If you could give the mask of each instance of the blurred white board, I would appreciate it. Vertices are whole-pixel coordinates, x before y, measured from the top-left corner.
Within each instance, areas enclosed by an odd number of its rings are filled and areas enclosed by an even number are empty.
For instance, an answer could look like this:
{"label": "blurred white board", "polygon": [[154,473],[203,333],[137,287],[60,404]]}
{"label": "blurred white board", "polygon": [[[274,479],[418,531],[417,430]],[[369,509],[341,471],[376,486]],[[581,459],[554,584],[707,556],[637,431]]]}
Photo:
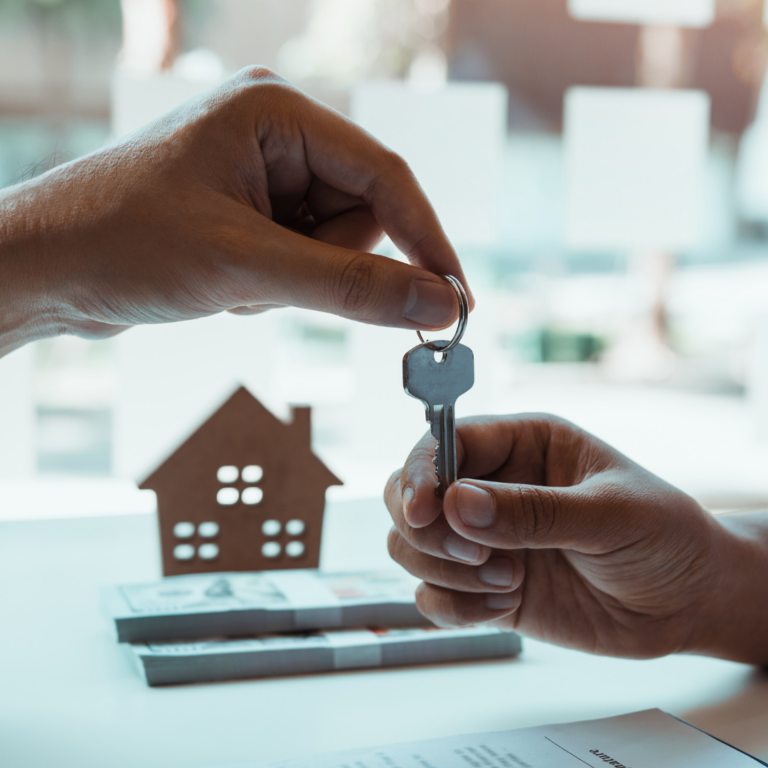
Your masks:
{"label": "blurred white board", "polygon": [[273,361],[275,313],[259,317],[238,317],[224,313],[211,317],[193,321],[136,327],[118,337],[114,341],[120,386],[113,414],[113,461],[115,473],[120,478],[142,479],[174,450],[241,384],[246,386],[271,409],[273,405],[265,395]]}
{"label": "blurred white board", "polygon": [[715,15],[715,0],[568,0],[569,13],[578,20],[629,23],[647,25],[667,25],[689,27],[705,27],[711,24]]}
{"label": "blurred white board", "polygon": [[216,54],[203,48],[194,50],[177,57],[172,70],[163,72],[134,71],[129,64],[132,55],[137,55],[139,62],[146,63],[145,46],[152,43],[151,36],[142,35],[141,27],[131,29],[131,44],[137,46],[139,50],[123,51],[123,60],[114,73],[111,86],[112,133],[116,138],[127,134],[156,119],[187,101],[217,85],[227,77],[227,69]]}
{"label": "blurred white board", "polygon": [[455,245],[494,245],[498,240],[500,225],[500,184],[506,144],[507,92],[504,86],[497,84],[450,84],[433,91],[417,90],[407,83],[383,81],[362,83],[353,90],[351,100],[351,117],[408,162],[437,211],[443,225]]}
{"label": "blurred white board", "polygon": [[[760,92],[756,116],[751,125],[745,130],[739,145],[736,167],[736,191],[740,215],[746,220],[760,222],[768,221],[768,79],[764,79]],[[765,7],[768,14],[768,1]]]}
{"label": "blurred white board", "polygon": [[565,97],[564,138],[566,178],[566,240],[571,248],[616,250],[643,248],[687,249],[696,245],[701,234],[703,189],[708,148],[710,102],[706,92],[686,90],[620,89],[578,87],[570,90]]}

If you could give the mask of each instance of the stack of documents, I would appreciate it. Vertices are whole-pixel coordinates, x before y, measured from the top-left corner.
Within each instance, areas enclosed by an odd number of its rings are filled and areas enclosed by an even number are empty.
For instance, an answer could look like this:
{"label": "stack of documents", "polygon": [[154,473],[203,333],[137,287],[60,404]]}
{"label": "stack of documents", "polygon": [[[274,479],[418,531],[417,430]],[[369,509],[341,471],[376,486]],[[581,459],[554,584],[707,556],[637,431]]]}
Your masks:
{"label": "stack of documents", "polygon": [[250,573],[199,574],[166,578],[160,582],[116,587],[106,592],[106,607],[115,624],[119,643],[129,643],[128,650],[149,685],[202,682],[362,668],[369,668],[515,656],[521,651],[519,636],[492,627],[440,630],[433,628],[416,609],[414,591],[418,582],[403,571],[329,574],[309,569]]}

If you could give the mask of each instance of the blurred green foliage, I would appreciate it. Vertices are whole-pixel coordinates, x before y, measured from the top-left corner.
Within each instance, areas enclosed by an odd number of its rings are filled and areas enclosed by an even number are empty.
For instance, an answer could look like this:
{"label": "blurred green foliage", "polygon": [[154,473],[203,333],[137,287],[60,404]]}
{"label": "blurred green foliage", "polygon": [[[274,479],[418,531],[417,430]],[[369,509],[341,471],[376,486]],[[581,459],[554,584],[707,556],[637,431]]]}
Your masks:
{"label": "blurred green foliage", "polygon": [[582,332],[562,329],[538,328],[523,332],[504,336],[501,340],[501,344],[516,363],[579,363],[594,362],[608,346],[607,339],[588,332]]}
{"label": "blurred green foliage", "polygon": [[109,27],[119,30],[121,21],[120,0],[0,0],[0,19],[34,20],[65,25],[70,28]]}
{"label": "blurred green foliage", "polygon": [[[107,29],[119,34],[121,27],[121,13],[120,0],[0,0],[0,21],[17,20],[37,20],[61,25],[66,29]],[[204,0],[177,0],[182,20],[199,19],[211,12],[210,4]]]}
{"label": "blurred green foliage", "polygon": [[27,180],[60,164],[96,150],[106,142],[110,127],[105,123],[93,121],[75,121],[53,125],[39,119],[28,119],[0,118],[0,188]]}

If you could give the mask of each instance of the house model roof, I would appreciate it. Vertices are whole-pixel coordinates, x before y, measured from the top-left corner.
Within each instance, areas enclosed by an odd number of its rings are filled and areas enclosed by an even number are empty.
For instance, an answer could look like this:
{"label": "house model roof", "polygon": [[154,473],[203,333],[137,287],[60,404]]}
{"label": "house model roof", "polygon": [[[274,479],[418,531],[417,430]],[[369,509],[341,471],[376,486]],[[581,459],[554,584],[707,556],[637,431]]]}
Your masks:
{"label": "house model roof", "polygon": [[194,484],[196,472],[210,473],[210,467],[230,464],[257,463],[258,456],[273,460],[279,458],[295,472],[292,482],[326,487],[343,484],[311,450],[311,409],[307,407],[292,407],[292,422],[286,423],[276,417],[255,398],[245,387],[240,386],[230,398],[186,439],[168,458],[140,483],[140,489],[150,489],[160,493],[169,483],[182,482]]}

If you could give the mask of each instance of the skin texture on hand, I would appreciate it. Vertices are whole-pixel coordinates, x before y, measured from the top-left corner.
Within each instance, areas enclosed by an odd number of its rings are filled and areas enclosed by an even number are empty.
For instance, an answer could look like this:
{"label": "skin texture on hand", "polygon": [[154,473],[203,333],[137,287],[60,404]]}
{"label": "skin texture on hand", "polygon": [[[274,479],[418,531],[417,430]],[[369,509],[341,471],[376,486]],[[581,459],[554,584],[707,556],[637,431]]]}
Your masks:
{"label": "skin texture on hand", "polygon": [[768,662],[768,523],[746,530],[742,515],[720,521],[685,494],[652,475],[604,443],[567,422],[544,414],[464,419],[456,427],[460,480],[447,491],[443,504],[435,495],[434,440],[428,433],[389,482],[384,496],[395,525],[388,540],[391,557],[424,582],[416,592],[420,611],[440,626],[457,626],[490,621],[537,639],[594,653],[635,658],[651,658],[677,652],[694,652],[755,663]]}
{"label": "skin texture on hand", "polygon": [[[438,274],[454,274],[467,286],[459,262],[430,204],[405,162],[343,116],[311,99],[263,68],[250,68],[117,143],[18,186],[0,192],[0,353],[42,336],[64,333],[105,338],[133,325],[193,319],[225,311],[250,314],[281,306],[296,306],[336,314],[363,322],[412,329],[434,329],[449,326],[459,314],[454,291]],[[369,253],[385,232],[408,258],[410,265]]]}

